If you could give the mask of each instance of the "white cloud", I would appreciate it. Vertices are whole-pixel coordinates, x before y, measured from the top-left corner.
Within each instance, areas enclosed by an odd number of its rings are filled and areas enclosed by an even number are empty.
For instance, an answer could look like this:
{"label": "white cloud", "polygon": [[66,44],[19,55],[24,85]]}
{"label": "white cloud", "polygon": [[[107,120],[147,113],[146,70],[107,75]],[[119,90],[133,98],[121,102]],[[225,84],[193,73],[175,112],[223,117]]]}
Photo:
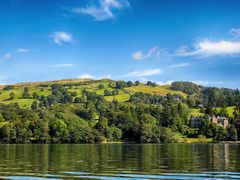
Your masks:
{"label": "white cloud", "polygon": [[240,54],[240,42],[238,41],[223,40],[217,41],[212,41],[208,39],[203,39],[205,40],[197,41],[199,42],[195,43],[195,47],[193,51],[188,51],[180,53],[176,53],[175,56],[198,56],[202,58],[214,56],[227,55],[236,55]]}
{"label": "white cloud", "polygon": [[3,56],[5,59],[10,59],[14,56],[13,55],[21,53],[27,53],[32,51],[32,50],[21,48],[18,49],[14,51],[8,52]]}
{"label": "white cloud", "polygon": [[162,70],[158,69],[148,69],[150,70],[146,70],[138,71],[139,70],[133,71],[131,72],[123,75],[120,77],[134,77],[132,78],[145,77],[152,76],[162,74]]}
{"label": "white cloud", "polygon": [[84,79],[95,79],[96,77],[90,74],[86,74],[88,73],[84,74],[83,74],[77,77],[77,78]]}
{"label": "white cloud", "polygon": [[111,74],[97,76],[90,74],[87,73],[83,74],[77,77],[77,78],[84,79],[110,79],[112,77]]}
{"label": "white cloud", "polygon": [[[137,51],[132,54],[132,58],[136,60],[143,60],[148,58],[161,56],[164,55],[166,59],[167,58],[174,57],[191,57],[204,58],[216,56],[240,56],[240,38],[240,28],[234,28],[229,31],[229,32],[234,38],[227,39],[213,40],[207,38],[198,40],[194,43],[192,47],[186,46],[188,45],[183,45],[181,46],[173,52],[169,52],[165,49],[160,49],[158,45],[150,49],[146,52],[144,52],[140,50]],[[186,64],[172,65],[172,67],[185,67],[190,65],[185,63]]]}
{"label": "white cloud", "polygon": [[205,80],[200,80],[192,82],[198,85],[206,86],[209,85],[209,81]]}
{"label": "white cloud", "polygon": [[14,52],[19,53],[24,53],[32,51],[32,50],[21,48],[18,49]]}
{"label": "white cloud", "polygon": [[63,68],[66,67],[74,67],[74,64],[66,63],[68,64],[57,64],[50,66],[53,67]]}
{"label": "white cloud", "polygon": [[232,28],[229,32],[232,36],[236,38],[240,38],[240,28]]}
{"label": "white cloud", "polygon": [[176,50],[175,51],[176,54],[186,53],[188,50],[188,46],[184,45],[181,46]]}
{"label": "white cloud", "polygon": [[189,62],[185,62],[187,63],[182,63],[170,65],[169,67],[172,68],[178,68],[187,67],[193,65]]}
{"label": "white cloud", "polygon": [[161,85],[168,85],[172,84],[173,81],[171,80],[169,80],[165,82],[160,81],[156,82],[156,84]]}
{"label": "white cloud", "polygon": [[61,31],[63,32],[54,32],[52,36],[54,43],[58,44],[59,45],[63,45],[61,44],[65,43],[73,42],[73,35],[69,33],[65,32]]}
{"label": "white cloud", "polygon": [[148,50],[149,51],[145,53],[141,51],[140,50],[135,52],[132,54],[132,58],[136,60],[143,60],[148,58],[157,57],[161,54],[160,53],[165,51],[164,49],[160,49],[159,46],[154,46],[154,47]]}
{"label": "white cloud", "polygon": [[130,6],[129,2],[126,0],[100,0],[99,3],[99,5],[88,5],[87,7],[83,8],[75,8],[71,11],[78,14],[88,15],[92,16],[95,20],[100,21],[106,20],[108,19],[115,18],[114,12],[112,11],[116,10],[119,10]]}
{"label": "white cloud", "polygon": [[110,74],[108,74],[106,75],[100,76],[96,79],[111,79],[112,75]]}

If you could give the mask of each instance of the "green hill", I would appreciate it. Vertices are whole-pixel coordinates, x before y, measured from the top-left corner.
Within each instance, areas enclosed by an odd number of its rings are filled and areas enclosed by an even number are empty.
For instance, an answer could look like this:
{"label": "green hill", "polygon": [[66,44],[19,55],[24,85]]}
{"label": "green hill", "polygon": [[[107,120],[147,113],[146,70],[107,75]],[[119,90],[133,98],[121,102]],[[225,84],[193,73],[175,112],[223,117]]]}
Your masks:
{"label": "green hill", "polygon": [[[60,84],[67,88],[69,92],[76,92],[77,96],[75,97],[80,97],[82,90],[86,89],[86,90],[91,92],[95,92],[99,95],[104,95],[104,91],[107,90],[111,92],[115,90],[114,85],[117,82],[109,79],[96,80],[88,79],[64,79],[66,80],[61,80],[42,82],[35,82],[17,83],[17,84],[1,86],[0,89],[0,103],[7,104],[14,103],[18,102],[21,108],[29,108],[34,100],[33,93],[37,93],[38,96],[47,96],[51,94],[51,85],[56,84]],[[152,94],[165,95],[169,93],[172,94],[178,94],[186,97],[187,95],[181,91],[177,91],[171,90],[169,85],[164,85],[162,86],[158,85],[155,87],[149,86],[142,84],[136,86],[126,87],[121,90],[118,90],[118,94],[114,95],[104,96],[107,101],[111,101],[115,99],[120,102],[125,102],[129,100],[131,95],[137,92],[149,93]],[[27,86],[29,90],[30,98],[23,98],[22,93]],[[10,99],[10,94],[12,91],[15,95],[14,99]],[[101,83],[105,88],[101,89],[98,88]]]}

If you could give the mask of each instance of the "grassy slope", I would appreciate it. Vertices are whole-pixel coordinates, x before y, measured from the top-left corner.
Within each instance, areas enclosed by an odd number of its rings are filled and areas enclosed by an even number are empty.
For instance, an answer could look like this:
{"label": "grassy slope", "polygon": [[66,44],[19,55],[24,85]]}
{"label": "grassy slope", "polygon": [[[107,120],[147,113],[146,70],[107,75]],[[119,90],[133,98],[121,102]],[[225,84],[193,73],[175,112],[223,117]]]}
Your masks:
{"label": "grassy slope", "polygon": [[165,95],[169,93],[172,94],[178,94],[183,96],[184,97],[188,96],[184,93],[180,91],[174,91],[170,89],[170,85],[157,86],[155,87],[147,86],[142,84],[138,86],[134,86],[126,88],[125,89],[130,91],[131,93],[140,92],[148,93],[152,94]]}
{"label": "grassy slope", "polygon": [[194,116],[201,116],[205,114],[203,113],[202,112],[201,114],[200,109],[193,108],[189,111],[191,111],[190,114]]}
{"label": "grassy slope", "polygon": [[[114,81],[110,80],[104,80],[94,81],[87,79],[69,79],[65,80],[54,81],[44,82],[38,82],[20,83],[13,85],[15,89],[11,90],[0,90],[0,103],[8,104],[12,103],[17,102],[19,103],[20,107],[26,108],[30,107],[32,103],[35,100],[31,99],[23,99],[22,96],[23,89],[24,87],[28,87],[31,95],[31,97],[33,92],[37,92],[39,94],[37,95],[42,95],[46,96],[50,94],[51,92],[49,87],[40,88],[39,85],[42,84],[48,84],[50,85],[56,83],[60,84],[73,83],[79,83],[79,85],[74,86],[68,89],[68,91],[73,92],[77,92],[78,96],[81,96],[81,92],[84,88],[85,89],[92,92],[96,92],[97,94],[102,95],[104,94],[104,90],[107,89],[111,91],[113,90],[112,88],[108,87],[108,84]],[[125,88],[124,91],[120,90],[119,89],[119,94],[115,96],[105,96],[106,100],[111,101],[114,99],[118,100],[120,102],[125,102],[129,100],[130,96],[130,94],[132,94],[136,92],[141,92],[162,95],[166,95],[167,93],[174,94],[178,94],[183,96],[186,97],[186,94],[180,91],[176,91],[170,90],[170,86],[168,85],[152,87],[141,84],[142,85],[130,87]],[[14,92],[16,96],[17,97],[13,100],[9,100],[9,96],[10,92]],[[106,89],[99,90],[98,88],[99,84],[104,84],[105,88]],[[127,90],[131,92],[129,93],[123,92]]]}
{"label": "grassy slope", "polygon": [[[190,115],[196,116],[200,116],[205,115],[199,111],[201,110],[199,109],[192,108],[190,113],[192,114]],[[229,106],[231,107],[227,107],[227,112],[231,118],[232,116],[233,118],[233,114],[235,107],[236,106]],[[215,108],[219,111],[221,108],[219,107]]]}
{"label": "grassy slope", "polygon": [[[233,113],[235,109],[235,106],[229,106],[231,107],[227,107],[227,112],[231,118],[232,116],[233,118]],[[221,108],[219,107],[215,108],[219,111]]]}
{"label": "grassy slope", "polygon": [[[55,83],[64,84],[71,82],[72,83],[80,83],[80,85],[74,86],[70,89],[67,90],[70,92],[77,92],[78,96],[81,96],[81,92],[84,88],[85,89],[92,92],[96,92],[97,94],[102,95],[104,94],[104,90],[107,89],[110,91],[114,90],[108,86],[109,83],[113,81],[110,80],[90,81],[87,79],[70,79],[66,80],[54,81],[44,82],[22,83],[15,84],[13,90],[0,90],[0,103],[8,104],[18,102],[21,108],[29,108],[34,100],[32,99],[23,99],[22,96],[23,89],[24,87],[28,87],[30,91],[31,96],[33,92],[37,92],[40,96],[42,95],[47,96],[51,94],[50,87],[46,87],[42,88],[39,87],[39,84],[50,84],[50,85]],[[174,91],[170,89],[170,85],[157,86],[155,87],[147,86],[142,84],[138,86],[136,86],[128,87],[123,90],[127,91],[126,90],[130,92],[130,94],[120,90],[119,89],[119,94],[115,96],[104,96],[107,101],[117,100],[120,102],[125,102],[129,100],[131,94],[133,94],[136,92],[142,92],[146,93],[162,95],[166,95],[167,93],[174,94],[178,94],[183,96],[186,97],[186,94],[180,91]],[[191,109],[191,114],[195,116],[200,116],[204,114],[202,112],[201,114],[199,109]],[[233,112],[235,107],[228,107],[227,110],[230,116],[233,116]],[[9,100],[9,96],[10,92],[14,92],[16,96],[17,97],[13,100]],[[106,88],[99,90],[98,88],[99,84],[103,84]],[[221,108],[217,108],[218,110]]]}

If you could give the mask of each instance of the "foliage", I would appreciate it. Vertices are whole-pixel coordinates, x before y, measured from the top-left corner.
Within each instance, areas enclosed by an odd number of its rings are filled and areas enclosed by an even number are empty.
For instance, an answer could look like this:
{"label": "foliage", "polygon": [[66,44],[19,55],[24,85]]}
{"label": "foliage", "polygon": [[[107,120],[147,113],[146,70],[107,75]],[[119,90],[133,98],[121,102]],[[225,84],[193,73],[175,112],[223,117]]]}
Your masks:
{"label": "foliage", "polygon": [[[139,82],[123,81],[112,82],[106,81],[83,82],[82,84],[66,82],[64,84],[51,82],[47,85],[42,84],[37,87],[35,86],[10,87],[10,91],[5,89],[1,91],[4,101],[16,103],[4,104],[0,104],[0,142],[6,143],[86,143],[127,140],[136,142],[147,143],[159,143],[182,142],[182,136],[186,137],[194,137],[205,142],[205,138],[213,138],[219,141],[229,140],[230,141],[236,141],[240,136],[240,109],[239,92],[235,90],[204,87],[198,86],[192,83],[182,82],[176,82],[170,87],[173,89],[184,91],[185,93],[169,89],[169,86],[160,87],[152,82],[147,82],[148,86],[144,85]],[[209,121],[210,115],[217,115],[230,118],[231,125],[226,128],[217,125]],[[199,129],[189,129],[189,119],[192,112],[197,114],[205,115]],[[29,107],[20,106],[17,102],[28,101]],[[232,116],[229,115],[229,111],[226,105],[231,105],[232,111]],[[124,97],[124,102],[119,102],[120,97]],[[157,93],[163,89],[165,93]],[[42,87],[44,91],[36,88]],[[13,98],[9,101],[9,96]]]}
{"label": "foliage", "polygon": [[9,97],[10,101],[11,100],[15,99],[16,96],[14,92],[10,92]]}
{"label": "foliage", "polygon": [[198,93],[199,91],[199,89],[198,85],[195,84],[191,82],[173,82],[171,85],[171,89],[174,90],[178,91],[182,91],[190,95],[195,94],[193,93]]}

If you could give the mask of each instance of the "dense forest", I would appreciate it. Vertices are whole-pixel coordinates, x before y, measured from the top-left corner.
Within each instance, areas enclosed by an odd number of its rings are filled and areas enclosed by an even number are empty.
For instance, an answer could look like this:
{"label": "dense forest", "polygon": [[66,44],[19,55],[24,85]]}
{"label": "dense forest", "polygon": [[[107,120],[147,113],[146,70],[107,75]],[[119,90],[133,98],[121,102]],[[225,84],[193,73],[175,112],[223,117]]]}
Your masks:
{"label": "dense forest", "polygon": [[[50,87],[51,94],[44,96],[35,92],[31,94],[28,87],[23,87],[22,94],[22,98],[30,98],[34,100],[30,108],[20,108],[17,102],[8,105],[4,104],[0,104],[0,141],[3,143],[85,143],[123,141],[150,143],[183,142],[183,137],[203,137],[212,138],[217,141],[235,141],[240,139],[240,95],[239,90],[234,90],[225,88],[205,87],[188,82],[173,82],[170,88],[175,91],[181,91],[187,94],[186,97],[176,94],[169,94],[163,95],[138,92],[134,93],[126,92],[130,94],[130,99],[125,102],[118,102],[117,100],[107,101],[104,97],[111,95],[116,95],[121,91],[126,91],[125,87],[137,86],[141,85],[139,81],[131,82],[118,81],[107,84],[114,90],[105,89],[102,95],[83,89],[80,96],[76,92],[68,91],[68,89],[76,84],[69,83],[61,84],[39,84],[39,88]],[[189,128],[190,112],[191,107],[199,109],[203,115],[203,120],[199,129],[193,129]],[[230,125],[226,128],[210,122],[208,117],[213,115],[227,117],[230,121]],[[15,99],[15,94],[10,90],[14,90],[14,86],[5,86],[4,90],[9,91],[9,99]],[[229,116],[227,109],[228,106],[235,106],[233,116]],[[150,81],[145,85],[154,87],[158,85]],[[105,88],[103,84],[99,84],[98,88],[101,89]],[[215,107],[221,107],[217,110]]]}

